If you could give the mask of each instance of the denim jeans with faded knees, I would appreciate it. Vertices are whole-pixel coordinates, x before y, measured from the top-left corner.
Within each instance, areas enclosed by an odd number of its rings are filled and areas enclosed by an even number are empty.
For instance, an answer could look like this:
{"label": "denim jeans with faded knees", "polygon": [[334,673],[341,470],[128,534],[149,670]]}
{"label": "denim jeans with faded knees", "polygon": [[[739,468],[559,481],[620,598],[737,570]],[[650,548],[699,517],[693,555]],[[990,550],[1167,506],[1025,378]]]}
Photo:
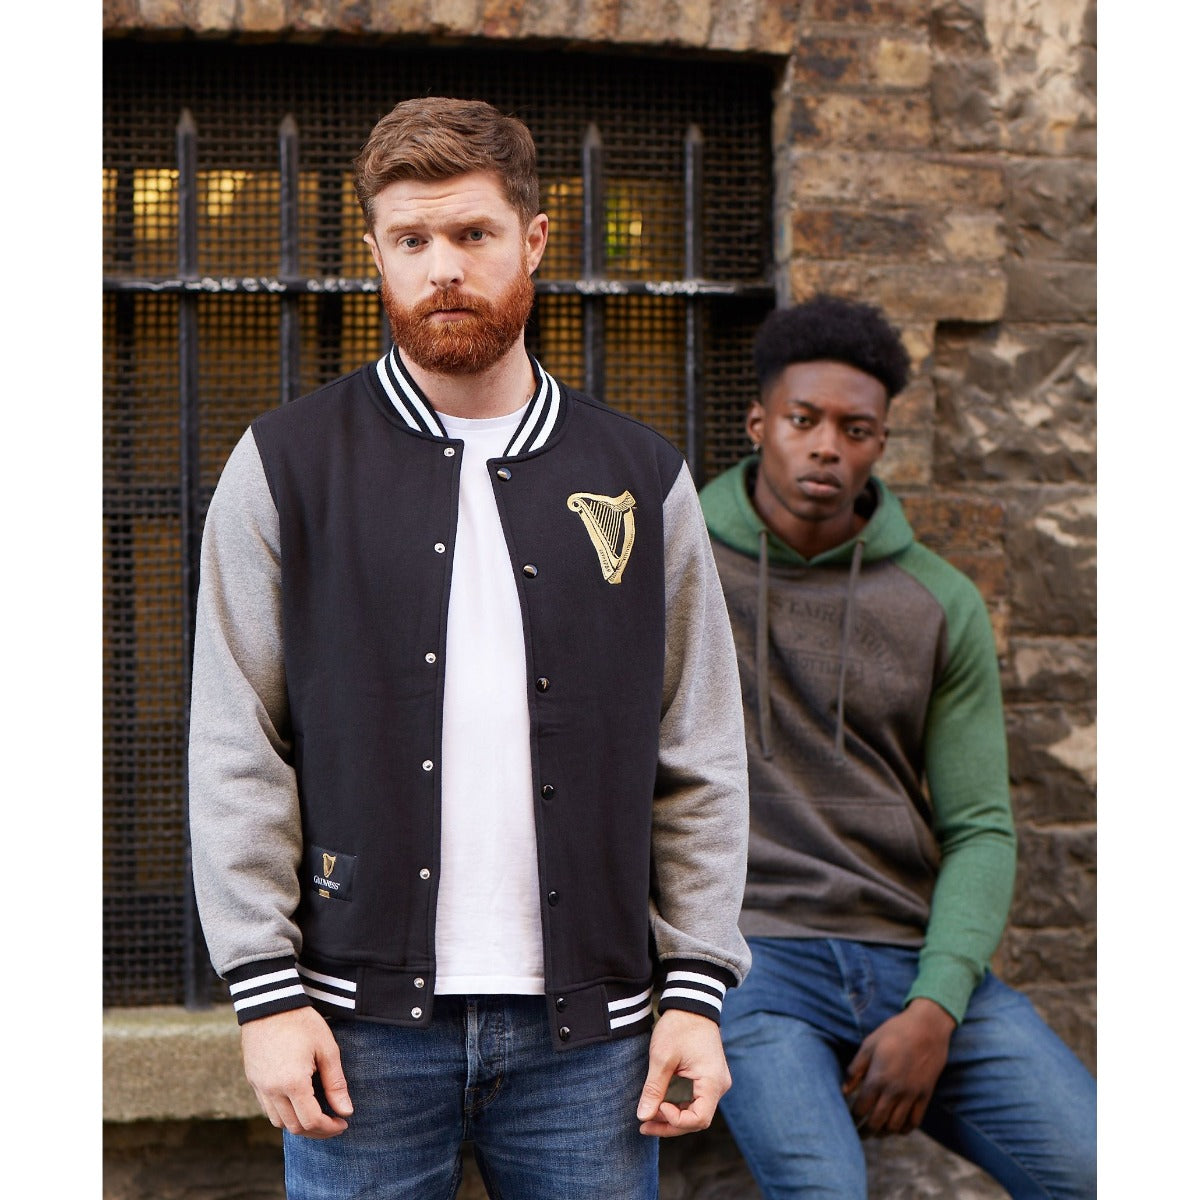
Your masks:
{"label": "denim jeans with faded knees", "polygon": [[[734,1085],[721,1102],[722,1113],[766,1200],[801,1197],[865,1200],[868,1180],[861,1142],[841,1088],[845,1070],[864,1037],[900,1010],[917,969],[916,950],[829,939],[749,938],[754,964],[744,984],[726,996],[722,1020],[723,1038]],[[1096,1195],[1096,1084],[1087,1070],[1036,1013],[1027,999],[988,974],[973,995],[963,1022],[952,1036],[948,1060],[921,1127],[926,1133],[992,1175],[1017,1200],[1082,1200]]]}
{"label": "denim jeans with faded knees", "polygon": [[288,1200],[453,1200],[461,1180],[461,1141],[470,1139],[489,1195],[496,1200],[653,1200],[657,1197],[657,1139],[639,1134],[636,1107],[648,1066],[648,1034],[560,1052],[553,1050],[545,999],[540,996],[437,996],[431,1028],[419,1029],[355,1020],[332,1022],[354,1108],[346,1133],[324,1141],[284,1134],[285,1174]]}

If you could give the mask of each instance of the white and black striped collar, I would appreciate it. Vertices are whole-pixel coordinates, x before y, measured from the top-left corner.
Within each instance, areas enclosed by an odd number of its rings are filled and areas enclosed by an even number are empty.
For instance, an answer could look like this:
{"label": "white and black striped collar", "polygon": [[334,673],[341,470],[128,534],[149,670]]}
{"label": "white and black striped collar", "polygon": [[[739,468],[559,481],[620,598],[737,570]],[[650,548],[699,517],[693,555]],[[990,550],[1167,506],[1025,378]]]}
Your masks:
{"label": "white and black striped collar", "polygon": [[[503,457],[512,457],[537,451],[545,445],[565,416],[561,386],[531,355],[530,359],[535,381],[534,392]],[[450,440],[439,416],[407,369],[395,346],[376,363],[376,373],[386,395],[402,419],[413,431],[446,440]]]}

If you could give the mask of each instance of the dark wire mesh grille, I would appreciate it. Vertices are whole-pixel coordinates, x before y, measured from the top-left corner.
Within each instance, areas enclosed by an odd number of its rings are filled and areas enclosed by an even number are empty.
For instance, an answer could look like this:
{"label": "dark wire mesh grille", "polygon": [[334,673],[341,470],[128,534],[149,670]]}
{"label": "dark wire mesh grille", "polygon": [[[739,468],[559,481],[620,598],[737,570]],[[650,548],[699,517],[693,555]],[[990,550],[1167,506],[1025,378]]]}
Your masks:
{"label": "dark wire mesh grille", "polygon": [[[184,530],[201,518],[228,452],[254,415],[280,401],[285,307],[297,318],[299,395],[349,371],[382,352],[378,297],[334,288],[298,295],[202,293],[195,302],[199,399],[194,417],[181,409],[179,314],[179,249],[180,185],[175,128],[185,107],[196,121],[197,274],[234,280],[283,274],[280,244],[280,122],[290,113],[298,125],[298,260],[291,273],[317,280],[374,278],[348,168],[375,121],[404,95],[443,94],[484,98],[527,121],[538,144],[543,206],[551,218],[551,238],[538,280],[573,281],[583,277],[583,137],[593,122],[604,146],[603,273],[614,280],[659,281],[685,278],[684,138],[693,123],[704,137],[701,275],[733,284],[761,283],[770,277],[770,73],[762,66],[543,53],[411,50],[112,41],[104,49],[103,269],[111,288],[104,306],[105,1003],[177,1003],[185,998],[189,905],[184,827],[188,625]],[[589,352],[583,332],[585,306],[603,306],[605,398],[684,445],[687,420],[685,298],[638,295],[594,299],[542,291],[529,332],[530,347],[565,384],[584,387]],[[735,461],[744,444],[740,418],[753,391],[748,339],[770,303],[761,289],[744,296],[698,302],[705,439],[698,477]],[[199,443],[199,486],[191,501],[181,495],[182,427]],[[167,282],[164,294],[115,290],[123,281]]]}

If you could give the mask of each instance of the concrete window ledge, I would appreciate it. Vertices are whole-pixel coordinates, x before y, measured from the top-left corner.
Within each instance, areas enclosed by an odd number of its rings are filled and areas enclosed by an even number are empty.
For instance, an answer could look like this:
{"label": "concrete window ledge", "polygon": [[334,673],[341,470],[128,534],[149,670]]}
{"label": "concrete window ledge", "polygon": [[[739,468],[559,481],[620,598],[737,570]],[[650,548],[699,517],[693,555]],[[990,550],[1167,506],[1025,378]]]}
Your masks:
{"label": "concrete window ledge", "polygon": [[104,1120],[108,1122],[237,1118],[261,1116],[255,1097],[243,1075],[237,1022],[229,1004],[201,1012],[190,1012],[178,1007],[153,1007],[106,1010],[103,1019]]}

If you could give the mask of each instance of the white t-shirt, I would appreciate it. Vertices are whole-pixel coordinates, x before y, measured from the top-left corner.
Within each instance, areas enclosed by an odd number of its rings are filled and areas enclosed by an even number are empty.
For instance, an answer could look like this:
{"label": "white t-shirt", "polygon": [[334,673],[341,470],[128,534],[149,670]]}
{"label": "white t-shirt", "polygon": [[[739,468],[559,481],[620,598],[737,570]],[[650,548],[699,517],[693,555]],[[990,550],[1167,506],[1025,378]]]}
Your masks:
{"label": "white t-shirt", "polygon": [[519,599],[486,460],[503,454],[523,414],[523,409],[504,417],[475,420],[439,415],[450,437],[463,439],[458,519],[448,617],[442,749],[441,868],[436,920],[436,993],[540,994],[545,989],[532,789],[525,648]]}

